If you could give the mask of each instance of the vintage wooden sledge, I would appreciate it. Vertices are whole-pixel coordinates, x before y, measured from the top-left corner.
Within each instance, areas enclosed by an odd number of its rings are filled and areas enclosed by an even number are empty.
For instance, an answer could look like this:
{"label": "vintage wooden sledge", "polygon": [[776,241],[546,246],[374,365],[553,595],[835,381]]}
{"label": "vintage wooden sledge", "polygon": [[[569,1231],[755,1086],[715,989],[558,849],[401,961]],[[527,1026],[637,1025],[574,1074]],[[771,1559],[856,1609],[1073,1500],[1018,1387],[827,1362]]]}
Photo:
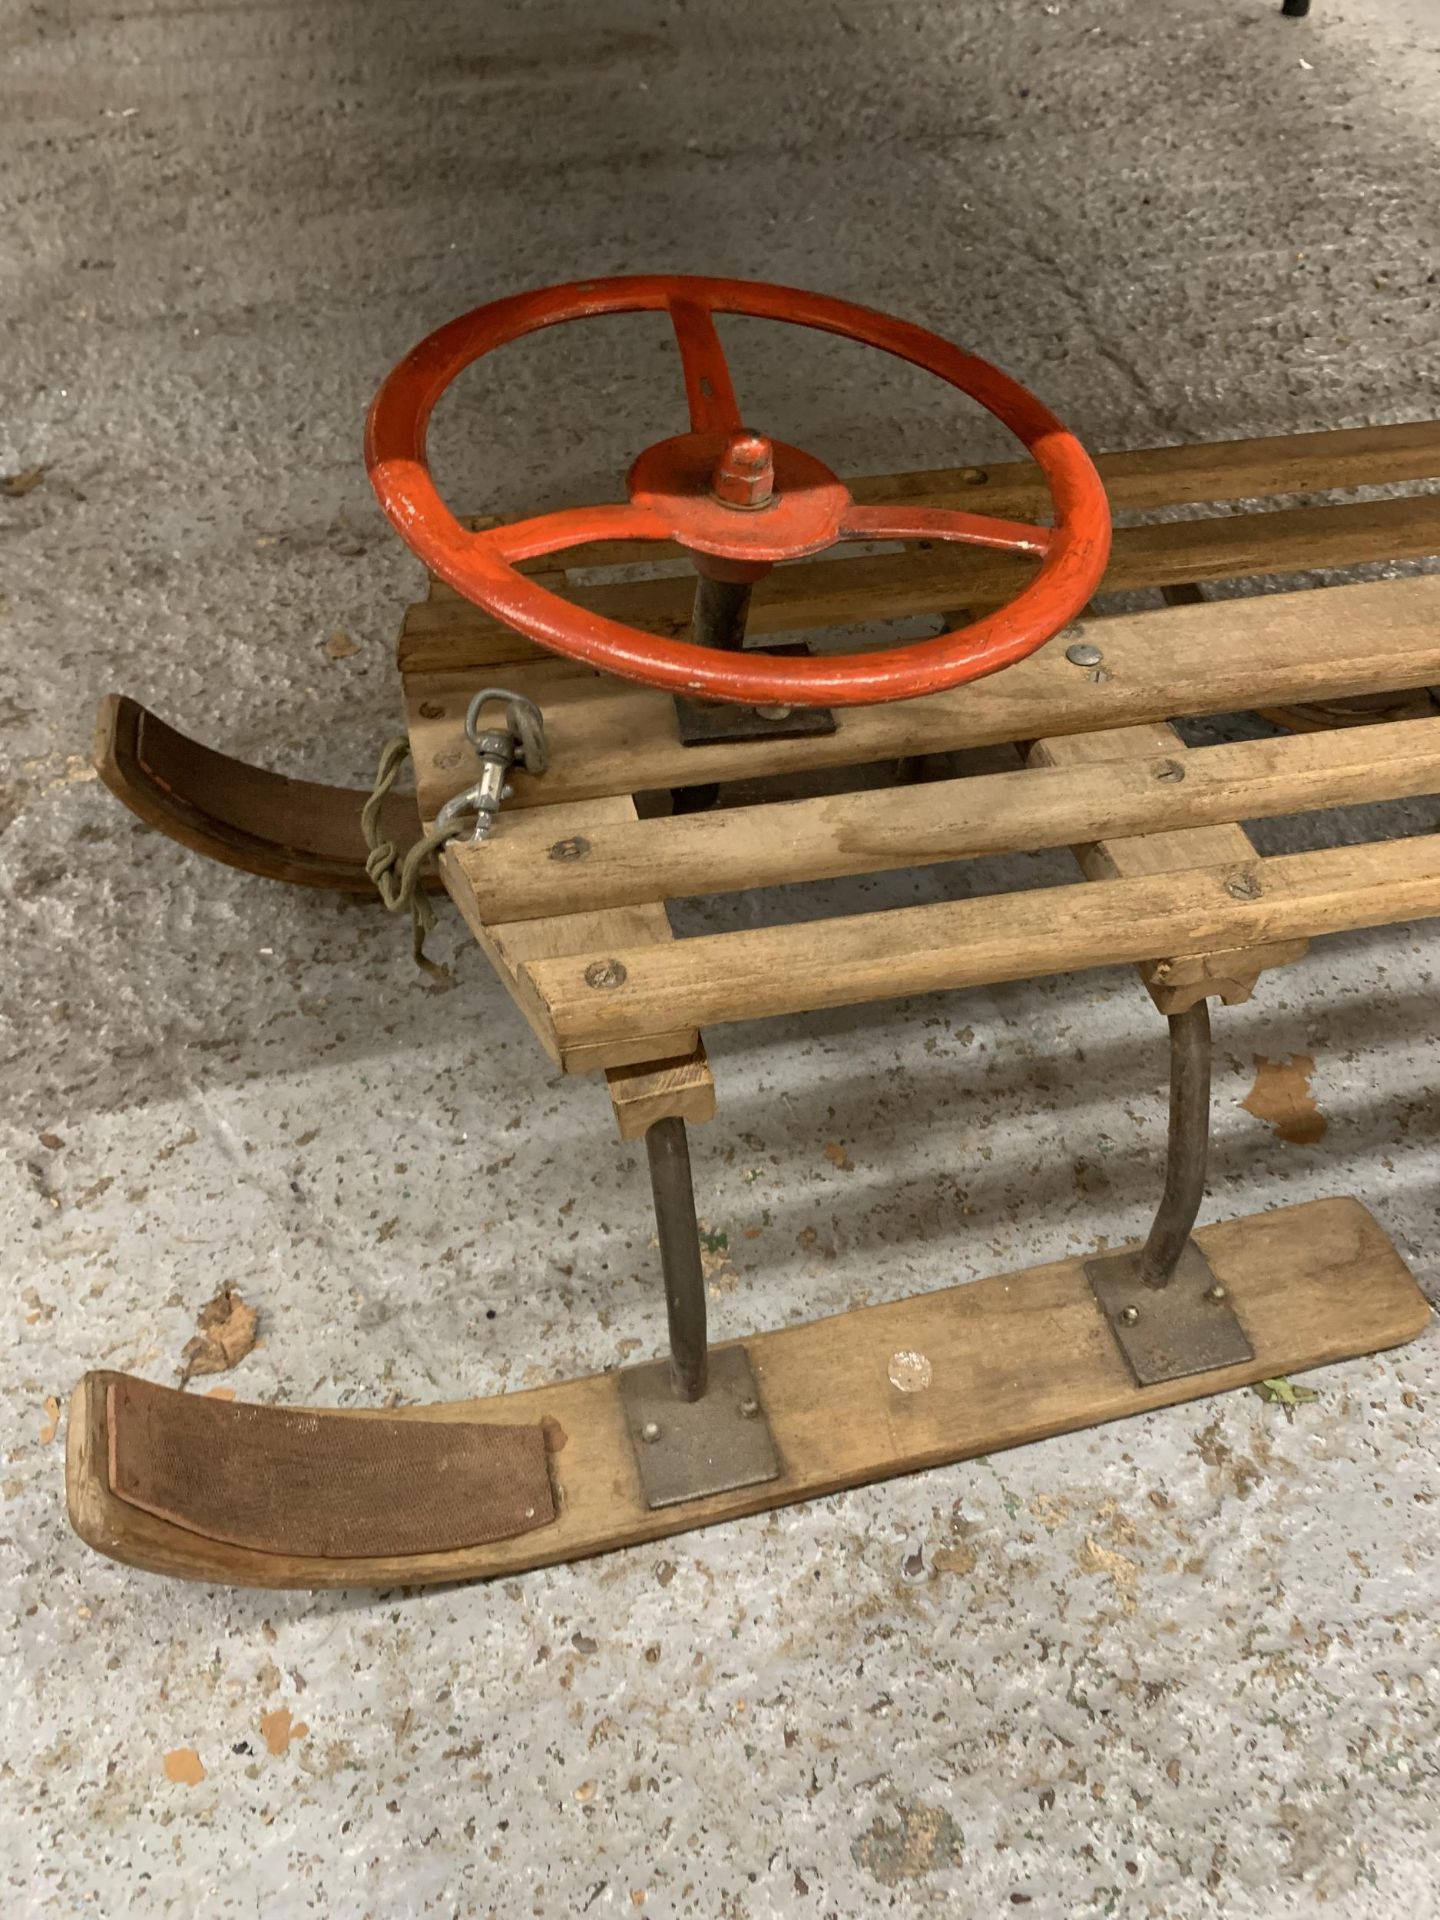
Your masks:
{"label": "vintage wooden sledge", "polygon": [[[1382,1349],[1418,1335],[1429,1308],[1384,1232],[1356,1198],[1322,1200],[1197,1229],[1209,1120],[1210,999],[1237,1003],[1316,935],[1440,914],[1440,832],[1261,858],[1241,821],[1440,791],[1440,577],[1430,574],[1212,600],[1205,584],[1417,559],[1440,551],[1440,496],[1421,492],[1279,508],[1255,503],[1440,479],[1440,425],[1429,423],[1107,455],[1096,463],[1121,525],[1098,591],[1160,589],[1164,606],[1105,615],[1084,591],[1003,673],[910,698],[847,705],[843,641],[763,661],[736,643],[904,616],[987,617],[1025,584],[1038,554],[1015,539],[957,547],[944,516],[1021,528],[1045,507],[1045,483],[1033,462],[871,478],[847,489],[865,538],[904,537],[902,551],[824,552],[745,580],[632,572],[635,560],[680,560],[687,545],[630,540],[616,509],[577,510],[586,550],[567,564],[532,550],[510,615],[551,620],[537,588],[663,648],[688,631],[710,644],[722,706],[688,697],[683,665],[659,688],[541,646],[438,579],[405,617],[399,655],[418,793],[386,800],[379,836],[402,845],[434,831],[446,806],[463,825],[421,877],[447,889],[552,1061],[571,1074],[603,1070],[621,1135],[646,1141],[654,1189],[672,1359],[482,1400],[364,1413],[227,1405],[105,1371],[86,1375],[72,1400],[66,1481],[75,1529],[101,1552],[167,1574],[256,1586],[388,1586],[481,1577],[567,1560]],[[1037,1268],[711,1346],[692,1190],[687,1128],[714,1113],[706,1025],[1130,962],[1171,1029],[1171,1116],[1164,1191],[1145,1247]],[[235,763],[118,698],[103,711],[96,758],[106,783],[142,817],[192,848],[260,875],[342,890],[369,887],[362,799]],[[668,900],[1070,845],[1082,876],[1070,885],[676,939]],[[612,287],[661,288],[676,320],[697,435],[738,426],[709,314],[738,283],[617,282],[561,291],[588,314]],[[1317,729],[1189,749],[1172,721],[1253,709]],[[1008,748],[1008,771],[962,772],[963,749]],[[807,669],[837,670],[818,720]],[[543,719],[543,752],[522,740],[529,702]],[[444,365],[412,355],[432,402]],[[477,691],[499,679],[500,699],[466,724]],[[625,674],[650,664],[630,640]],[[808,295],[805,324],[831,324]],[[1170,507],[1199,517],[1137,520]]]}

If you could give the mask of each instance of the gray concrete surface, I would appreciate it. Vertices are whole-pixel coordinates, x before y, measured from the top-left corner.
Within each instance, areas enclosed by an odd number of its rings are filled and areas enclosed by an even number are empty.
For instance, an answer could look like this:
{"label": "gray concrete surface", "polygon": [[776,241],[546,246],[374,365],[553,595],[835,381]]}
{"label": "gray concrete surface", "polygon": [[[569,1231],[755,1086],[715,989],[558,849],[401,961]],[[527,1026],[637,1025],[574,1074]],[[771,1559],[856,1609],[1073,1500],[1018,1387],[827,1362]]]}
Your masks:
{"label": "gray concrete surface", "polygon": [[[359,783],[397,714],[390,644],[417,571],[373,511],[358,458],[362,411],[382,371],[430,325],[517,285],[645,266],[752,274],[825,287],[926,320],[1009,365],[1102,447],[1399,419],[1433,412],[1437,377],[1437,15],[1432,0],[1320,0],[1310,23],[1284,22],[1269,0],[773,4],[130,5],[13,0],[2,32],[0,473],[45,465],[43,484],[0,505],[4,1154],[4,1916],[368,1916],[1024,1914],[1031,1920],[1428,1916],[1437,1905],[1437,1341],[1326,1371],[1294,1418],[1246,1393],[490,1589],[332,1598],[183,1590],[91,1557],[66,1529],[55,1400],[96,1363],[170,1379],[200,1303],[230,1281],[261,1309],[263,1344],[227,1378],[244,1398],[343,1405],[460,1396],[615,1363],[660,1339],[643,1168],[612,1138],[602,1089],[554,1079],[457,923],[436,938],[454,990],[418,978],[393,920],[209,867],[141,829],[96,786],[84,762],[95,699],[121,686],[204,738],[286,768]],[[721,1116],[696,1142],[705,1211],[733,1256],[714,1278],[716,1323],[738,1332],[1044,1259],[1140,1228],[1157,1180],[1163,1032],[1131,976],[1113,973],[716,1033]],[[1215,1215],[1349,1189],[1371,1202],[1433,1297],[1439,1284],[1434,928],[1335,939],[1220,1022]],[[597,491],[676,415],[671,364],[640,322],[590,339],[534,342],[466,382],[437,434],[451,492],[477,508],[555,503]],[[798,364],[757,328],[736,351],[751,415],[854,471],[988,454],[996,439],[917,382],[835,347]],[[1312,1054],[1324,1139],[1293,1147],[1240,1106],[1260,1055]],[[164,1756],[190,1748],[205,1778],[168,1779]],[[744,902],[696,911],[697,924],[734,925]],[[913,898],[894,880],[845,897]]]}

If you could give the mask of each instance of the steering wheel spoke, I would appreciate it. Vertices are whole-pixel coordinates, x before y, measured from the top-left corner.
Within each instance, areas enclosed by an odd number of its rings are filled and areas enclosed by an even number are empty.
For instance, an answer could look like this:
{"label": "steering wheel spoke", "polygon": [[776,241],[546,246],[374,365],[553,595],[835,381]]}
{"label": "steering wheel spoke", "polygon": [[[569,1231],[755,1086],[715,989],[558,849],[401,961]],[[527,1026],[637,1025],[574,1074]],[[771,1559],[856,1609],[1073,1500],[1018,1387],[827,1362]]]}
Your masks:
{"label": "steering wheel spoke", "polygon": [[741,428],[741,417],[728,365],[710,307],[691,299],[677,298],[670,302],[669,311],[682,363],[691,424],[694,431],[732,433]]}
{"label": "steering wheel spoke", "polygon": [[510,565],[602,541],[663,540],[670,536],[666,524],[650,509],[629,501],[555,511],[485,529],[470,536],[477,546]]}
{"label": "steering wheel spoke", "polygon": [[950,509],[900,505],[853,506],[847,511],[841,531],[841,539],[921,541],[937,540],[1013,552],[1042,560],[1050,551],[1056,536],[1053,529],[1035,524]]}

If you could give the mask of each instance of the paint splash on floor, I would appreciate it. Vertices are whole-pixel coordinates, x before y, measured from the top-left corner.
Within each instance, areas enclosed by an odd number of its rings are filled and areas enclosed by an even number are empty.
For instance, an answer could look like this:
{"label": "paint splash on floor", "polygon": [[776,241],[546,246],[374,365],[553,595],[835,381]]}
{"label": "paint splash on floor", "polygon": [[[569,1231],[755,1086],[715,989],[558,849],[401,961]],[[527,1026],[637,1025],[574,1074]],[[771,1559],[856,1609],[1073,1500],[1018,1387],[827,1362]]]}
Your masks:
{"label": "paint splash on floor", "polygon": [[292,1741],[303,1739],[309,1732],[308,1724],[304,1721],[294,1722],[291,1711],[286,1707],[281,1707],[261,1715],[260,1731],[270,1755],[282,1756],[286,1753]]}
{"label": "paint splash on floor", "polygon": [[1257,1075],[1249,1093],[1240,1104],[1248,1112],[1270,1124],[1279,1138],[1292,1145],[1313,1145],[1327,1132],[1328,1121],[1319,1109],[1309,1087],[1315,1066],[1313,1055],[1295,1054],[1275,1060],[1263,1055],[1253,1056]]}

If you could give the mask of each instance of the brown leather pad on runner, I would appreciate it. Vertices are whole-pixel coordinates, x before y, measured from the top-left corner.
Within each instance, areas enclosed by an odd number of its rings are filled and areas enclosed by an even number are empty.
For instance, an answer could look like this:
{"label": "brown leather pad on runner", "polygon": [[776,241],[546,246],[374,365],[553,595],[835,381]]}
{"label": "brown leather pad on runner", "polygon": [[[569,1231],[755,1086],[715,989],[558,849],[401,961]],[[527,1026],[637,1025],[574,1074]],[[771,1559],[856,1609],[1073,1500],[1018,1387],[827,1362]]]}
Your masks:
{"label": "brown leather pad on runner", "polygon": [[556,1514],[542,1426],[413,1421],[218,1401],[117,1374],[107,1388],[110,1487],[121,1500],[205,1537],[261,1552],[341,1558],[395,1556],[452,1550],[510,1538],[552,1523]]}

